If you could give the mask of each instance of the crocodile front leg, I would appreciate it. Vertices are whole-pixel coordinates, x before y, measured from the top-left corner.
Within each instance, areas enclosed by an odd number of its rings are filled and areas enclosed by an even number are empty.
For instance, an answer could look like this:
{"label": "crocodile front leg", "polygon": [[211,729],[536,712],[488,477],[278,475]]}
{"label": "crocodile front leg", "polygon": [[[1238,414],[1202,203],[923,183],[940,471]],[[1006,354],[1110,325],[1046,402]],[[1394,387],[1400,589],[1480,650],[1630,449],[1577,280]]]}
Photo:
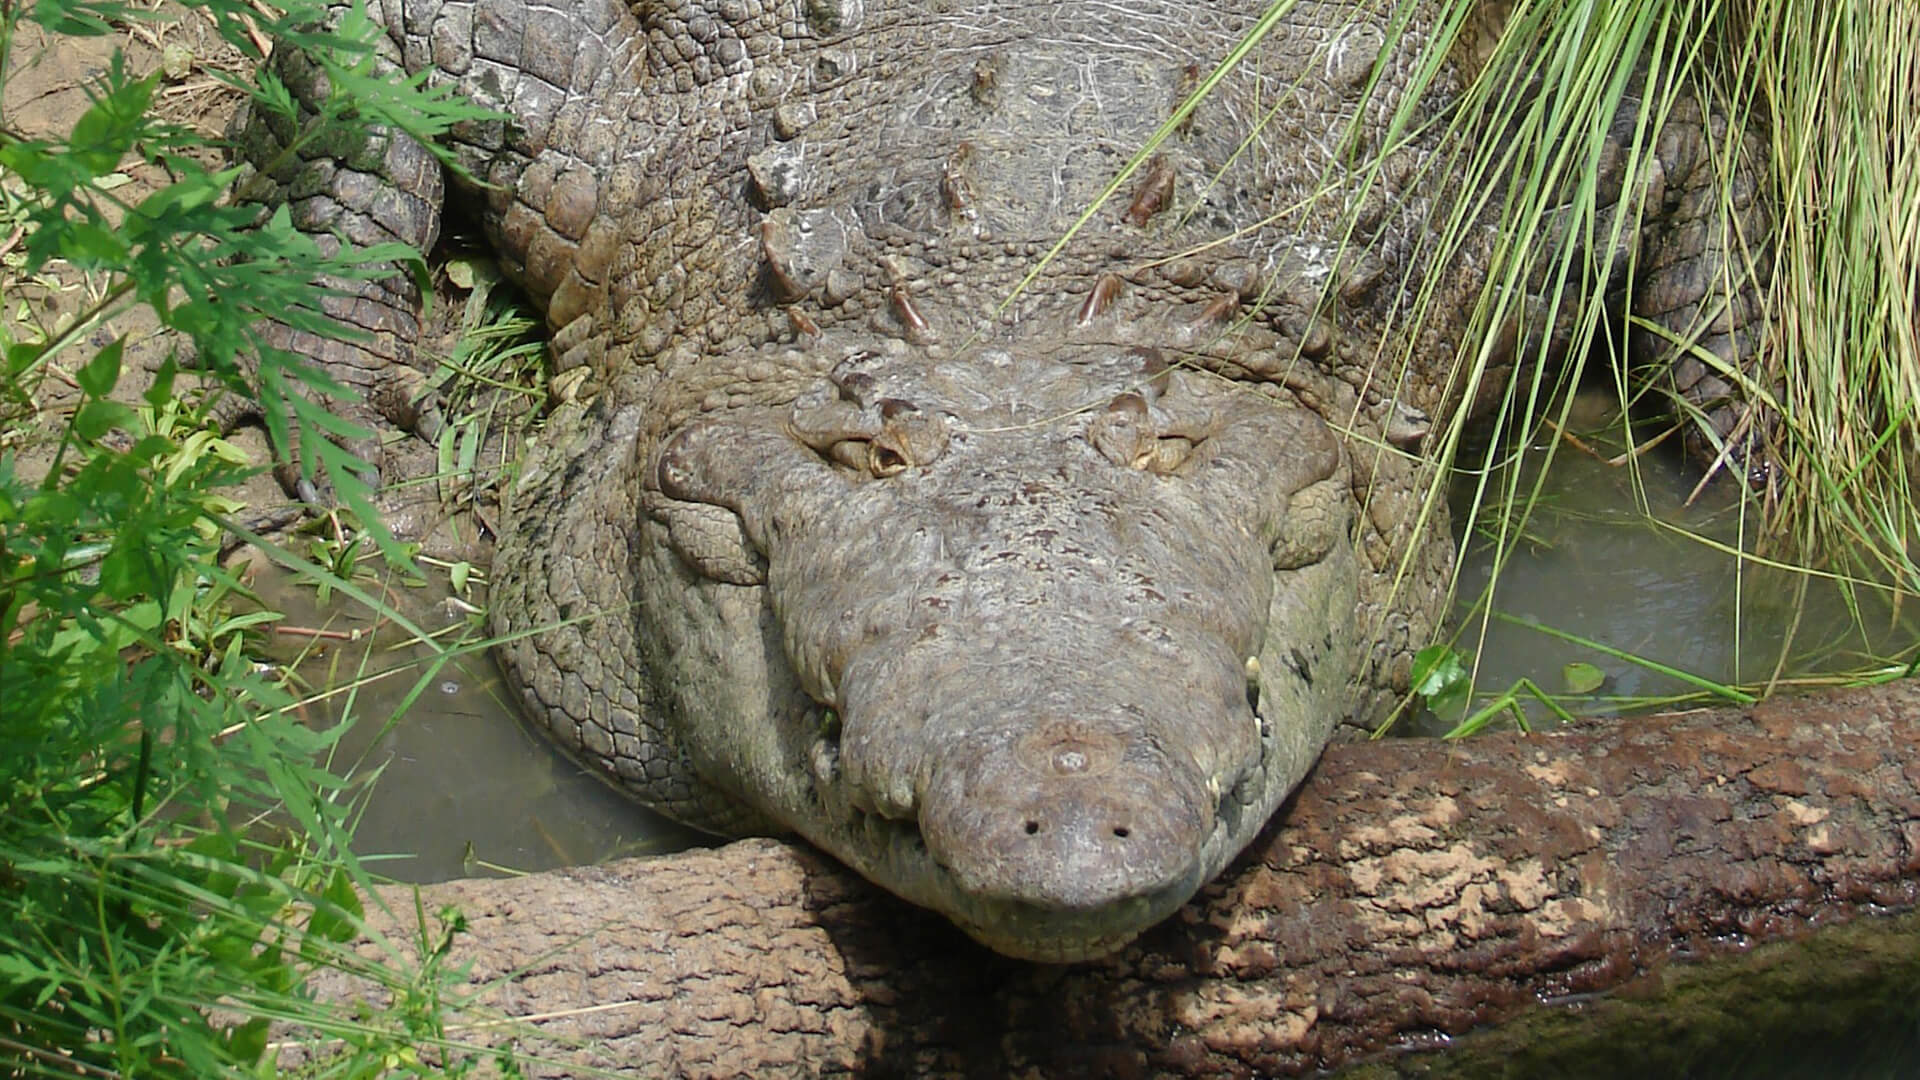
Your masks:
{"label": "crocodile front leg", "polygon": [[[504,271],[546,315],[561,369],[599,360],[620,329],[629,345],[640,330],[607,325],[609,278],[626,243],[631,207],[660,197],[642,182],[657,151],[646,122],[629,115],[647,104],[640,86],[647,35],[622,5],[595,0],[555,10],[507,0],[387,0],[370,4],[364,14],[378,26],[373,75],[398,79],[419,73],[499,117],[456,125],[441,148],[460,168],[446,175],[434,150],[403,134],[380,129],[361,140],[312,136],[306,127],[323,108],[330,89],[324,70],[299,50],[280,49],[270,62],[298,105],[297,119],[254,110],[236,137],[241,156],[258,170],[241,197],[268,206],[286,204],[294,227],[312,236],[323,252],[397,242],[424,252],[436,241],[448,198],[470,210],[484,228]],[[261,327],[264,343],[308,357],[361,399],[338,410],[363,426],[394,425],[431,439],[442,421],[416,351],[421,297],[411,276],[395,263],[373,281],[323,277],[325,315],[363,333],[353,342],[331,341],[277,322]],[[338,26],[353,8],[337,2],[323,21]]]}
{"label": "crocodile front leg", "polygon": [[[502,267],[548,319],[556,368],[614,372],[593,409],[567,404],[541,434],[507,507],[507,531],[493,566],[491,600],[500,656],[535,725],[639,800],[692,825],[720,832],[767,831],[772,827],[699,777],[664,718],[639,642],[630,561],[638,519],[638,484],[628,477],[656,352],[693,323],[705,297],[686,297],[687,266],[704,263],[661,237],[693,234],[710,203],[677,172],[697,158],[682,144],[677,159],[665,148],[705,131],[700,122],[657,123],[653,109],[673,110],[675,96],[642,86],[650,67],[717,80],[734,72],[687,62],[688,32],[673,12],[653,11],[646,26],[623,4],[584,0],[553,8],[521,0],[370,0],[365,13],[383,29],[376,43],[379,68],[395,77],[420,71],[501,118],[458,125],[445,142],[460,171],[445,176],[431,148],[384,131],[360,143],[301,145],[296,124],[256,116],[240,138],[243,152],[262,172],[251,197],[288,206],[292,222],[325,248],[399,241],[423,250],[435,241],[447,201],[470,208],[486,231]],[[419,298],[411,278],[397,265],[380,281],[320,281],[340,294],[327,300],[326,314],[368,332],[365,340],[338,344],[278,324],[262,328],[268,342],[307,356],[364,398],[346,413],[363,424],[391,423],[429,436],[439,418],[415,362]],[[329,89],[309,60],[289,50],[274,63],[307,116],[315,113]],[[716,56],[741,67],[727,40],[717,41]]]}
{"label": "crocodile front leg", "polygon": [[[294,227],[310,235],[323,254],[333,257],[346,243],[358,248],[398,242],[424,252],[437,240],[445,189],[441,167],[430,149],[407,135],[380,128],[351,141],[314,125],[331,91],[324,70],[303,51],[282,48],[272,57],[271,68],[290,91],[299,113],[290,118],[255,108],[245,119],[236,138],[242,157],[257,170],[240,191],[241,200],[272,206],[285,204]],[[370,279],[322,276],[314,283],[325,291],[320,307],[326,316],[359,333],[350,341],[325,338],[273,320],[259,327],[263,345],[306,357],[358,397],[332,406],[346,419],[374,431],[381,420],[431,439],[441,424],[439,401],[416,362],[420,299],[414,279],[399,264],[389,264],[385,275]],[[289,425],[291,460],[275,470],[288,492],[313,503],[322,496],[297,466],[303,456],[297,425]],[[357,458],[379,466],[379,443],[377,437],[348,446]],[[398,77],[398,67],[389,56],[378,61],[386,74]]]}

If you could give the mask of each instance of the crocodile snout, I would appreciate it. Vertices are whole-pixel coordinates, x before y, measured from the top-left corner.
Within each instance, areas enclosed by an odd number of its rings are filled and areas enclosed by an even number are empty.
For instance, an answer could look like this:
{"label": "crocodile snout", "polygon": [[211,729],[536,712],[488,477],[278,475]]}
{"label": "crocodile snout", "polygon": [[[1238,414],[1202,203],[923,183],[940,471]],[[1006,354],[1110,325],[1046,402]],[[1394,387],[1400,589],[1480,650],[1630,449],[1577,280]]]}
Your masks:
{"label": "crocodile snout", "polygon": [[841,672],[836,794],[871,819],[890,819],[917,840],[922,869],[912,876],[963,928],[1002,952],[1037,960],[1074,959],[1107,951],[1168,915],[1192,894],[1236,847],[1221,797],[1261,770],[1266,759],[1260,724],[1249,705],[1242,649],[1203,626],[1136,619],[1111,627],[1092,617],[1098,605],[1086,603],[1034,611],[1022,625],[880,637]]}
{"label": "crocodile snout", "polygon": [[1121,715],[1098,727],[1077,719],[1050,720],[1021,733],[1002,728],[979,732],[946,750],[934,766],[920,814],[921,828],[933,859],[951,872],[964,891],[984,901],[1015,901],[1043,910],[1085,912],[1194,887],[1205,842],[1214,828],[1214,803],[1195,765],[1151,735],[1143,718]]}

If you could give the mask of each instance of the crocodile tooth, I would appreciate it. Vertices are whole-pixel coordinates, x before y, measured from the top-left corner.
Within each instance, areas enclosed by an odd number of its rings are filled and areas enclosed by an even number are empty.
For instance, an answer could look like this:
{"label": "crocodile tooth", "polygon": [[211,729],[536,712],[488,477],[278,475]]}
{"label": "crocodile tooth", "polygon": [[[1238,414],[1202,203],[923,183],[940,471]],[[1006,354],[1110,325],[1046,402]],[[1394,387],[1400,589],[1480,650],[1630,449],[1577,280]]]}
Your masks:
{"label": "crocodile tooth", "polygon": [[935,335],[931,326],[915,307],[908,289],[904,283],[896,283],[890,289],[890,301],[894,315],[905,329],[907,340],[915,344],[925,344],[933,340]]}
{"label": "crocodile tooth", "polygon": [[1080,308],[1075,320],[1076,327],[1086,327],[1109,311],[1121,293],[1124,284],[1118,276],[1109,272],[1100,275]]}
{"label": "crocodile tooth", "polygon": [[1125,215],[1125,220],[1136,226],[1143,226],[1155,215],[1164,209],[1171,200],[1175,182],[1174,168],[1164,155],[1156,155],[1147,165],[1145,176]]}

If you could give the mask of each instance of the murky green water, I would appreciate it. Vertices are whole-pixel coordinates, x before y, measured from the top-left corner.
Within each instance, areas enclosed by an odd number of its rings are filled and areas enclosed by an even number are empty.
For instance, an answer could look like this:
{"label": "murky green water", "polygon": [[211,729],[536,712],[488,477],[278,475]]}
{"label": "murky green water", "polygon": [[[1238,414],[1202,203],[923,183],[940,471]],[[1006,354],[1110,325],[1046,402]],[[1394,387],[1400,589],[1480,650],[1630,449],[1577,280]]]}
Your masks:
{"label": "murky green water", "polygon": [[[1778,679],[1785,686],[1810,675],[1887,666],[1878,658],[1911,648],[1920,631],[1910,611],[1903,617],[1883,592],[1867,587],[1845,591],[1832,579],[1740,558],[1734,551],[1753,548],[1758,525],[1730,483],[1715,482],[1696,492],[1700,471],[1671,454],[1647,453],[1631,468],[1600,458],[1618,449],[1606,443],[1611,391],[1575,407],[1594,453],[1563,442],[1543,494],[1523,521],[1489,511],[1470,518],[1473,480],[1464,478],[1455,491],[1456,524],[1465,552],[1454,615],[1459,647],[1475,659],[1476,689],[1484,699],[1526,678],[1553,695],[1569,691],[1567,664],[1591,663],[1606,677],[1598,690],[1566,702],[1572,712],[1590,714],[1648,707],[1651,699],[1703,691],[1685,679],[1554,636],[1556,630],[1720,684],[1763,685]],[[1512,542],[1504,572],[1490,593],[1503,526]],[[1530,717],[1551,719],[1543,708],[1530,707]],[[1431,716],[1419,730],[1437,734]]]}

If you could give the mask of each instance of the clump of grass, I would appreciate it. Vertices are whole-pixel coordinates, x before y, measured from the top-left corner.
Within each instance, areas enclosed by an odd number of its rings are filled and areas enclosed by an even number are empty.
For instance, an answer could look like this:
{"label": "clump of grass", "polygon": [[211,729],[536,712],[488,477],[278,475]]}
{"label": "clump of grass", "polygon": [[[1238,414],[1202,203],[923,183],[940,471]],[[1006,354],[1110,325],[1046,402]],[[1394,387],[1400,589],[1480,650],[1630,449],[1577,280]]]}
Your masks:
{"label": "clump of grass", "polygon": [[[384,964],[364,961],[346,944],[368,933],[360,902],[371,882],[347,846],[353,799],[345,783],[317,764],[338,736],[300,724],[291,694],[250,653],[247,632],[272,615],[234,613],[243,586],[220,565],[220,542],[235,506],[227,492],[251,467],[178,393],[171,358],[138,401],[126,389],[127,341],[110,330],[116,315],[143,304],[192,347],[211,378],[240,393],[264,386],[287,403],[349,503],[366,497],[348,481],[362,467],[321,435],[333,422],[295,388],[327,389],[298,359],[259,349],[254,330],[263,313],[325,333],[316,275],[371,275],[415,254],[392,248],[323,255],[280,214],[261,227],[222,198],[238,174],[198,165],[201,140],[150,115],[157,77],[134,75],[117,55],[65,139],[30,140],[0,128],[0,162],[19,277],[80,270],[99,284],[85,310],[44,332],[0,340],[7,391],[0,430],[0,1060],[6,1076],[244,1076],[277,1071],[267,1037],[275,1023],[319,1037],[327,1068],[343,1075],[467,1073],[485,1056],[445,1039],[451,982],[443,940],[418,942],[419,965],[388,941]],[[304,136],[382,124],[428,136],[474,111],[438,93],[370,78],[365,22],[316,30],[319,5],[298,4],[277,20],[230,0],[200,4],[230,42],[258,60],[251,21],[321,59],[336,91]],[[0,5],[0,72],[18,27],[31,21],[56,35],[101,34],[154,14],[109,0]],[[51,465],[31,476],[13,449],[37,410],[36,386],[55,368],[70,372],[81,399],[57,431]],[[314,1000],[309,979],[333,968],[384,988],[385,1004],[350,1014]],[[107,181],[131,154],[167,168],[174,182],[135,201]],[[269,79],[251,88],[256,108],[293,109],[285,91]],[[237,363],[248,350],[259,354],[257,384]]]}
{"label": "clump of grass", "polygon": [[1920,513],[1914,502],[1914,471],[1920,464],[1920,9],[1898,0],[1832,5],[1800,0],[1756,0],[1748,11],[1725,19],[1731,55],[1729,78],[1751,84],[1755,107],[1766,117],[1776,201],[1777,248],[1772,309],[1784,378],[1784,465],[1788,481],[1775,517],[1811,550],[1840,549],[1856,552],[1907,592],[1920,591],[1920,571],[1914,560]]}
{"label": "clump of grass", "polygon": [[[1761,0],[1748,4],[1672,0],[1635,6],[1630,32],[1593,34],[1588,4],[1558,5],[1542,41],[1665,70],[1653,85],[1689,86],[1727,119],[1717,157],[1721,217],[1735,221],[1733,178],[1742,165],[1756,165],[1763,183],[1765,237],[1741,236],[1720,288],[1732,289],[1732,275],[1755,274],[1765,281],[1766,362],[1746,371],[1713,365],[1750,400],[1771,405],[1781,421],[1764,451],[1778,471],[1756,506],[1762,531],[1794,541],[1786,549],[1812,560],[1836,556],[1865,559],[1885,582],[1908,592],[1920,587],[1912,552],[1919,518],[1910,483],[1920,431],[1920,199],[1920,10],[1893,0],[1834,6],[1798,0]],[[1761,161],[1743,162],[1742,135],[1758,135]],[[1621,381],[1629,405],[1639,388]]]}
{"label": "clump of grass", "polygon": [[509,470],[508,448],[500,445],[490,459],[483,460],[488,434],[513,427],[513,418],[543,403],[549,392],[544,324],[519,292],[508,285],[491,258],[466,254],[447,261],[444,268],[451,285],[467,293],[458,318],[458,336],[451,355],[439,359],[431,382],[444,393],[447,422],[436,441],[437,471],[442,505],[453,506],[473,501],[480,487],[503,477]]}
{"label": "clump of grass", "polygon": [[[1491,344],[1510,320],[1535,342],[1491,417],[1492,438],[1469,440],[1462,416],[1441,436],[1436,456],[1473,485],[1471,517],[1496,521],[1500,559],[1527,530],[1527,515],[1549,483],[1549,468],[1511,468],[1519,456],[1555,456],[1576,385],[1599,378],[1615,386],[1622,402],[1619,436],[1633,447],[1633,419],[1664,411],[1685,426],[1696,412],[1619,348],[1633,331],[1666,336],[1672,355],[1692,355],[1777,419],[1754,449],[1772,468],[1752,487],[1739,467],[1723,470],[1717,482],[1744,494],[1736,558],[1790,559],[1839,571],[1843,586],[1920,591],[1913,551],[1920,518],[1911,483],[1920,429],[1920,164],[1920,11],[1899,0],[1833,6],[1801,0],[1663,0],[1639,5],[1579,0],[1518,0],[1492,19],[1464,0],[1444,5],[1432,51],[1481,61],[1453,121],[1454,155],[1434,169],[1434,183],[1455,183],[1458,194],[1434,241],[1440,263],[1470,252],[1484,223],[1497,222],[1488,278],[1452,389],[1469,401],[1494,374]],[[1641,268],[1595,255],[1630,250],[1642,224],[1642,208],[1595,183],[1609,140],[1626,130],[1618,189],[1631,192],[1649,175],[1660,132],[1684,92],[1724,122],[1709,134],[1717,216],[1727,247],[1712,287],[1727,304],[1746,281],[1758,281],[1768,332],[1754,362],[1735,367],[1668,330],[1629,319],[1621,302]],[[1753,179],[1766,212],[1755,216],[1736,205]],[[1428,499],[1442,499],[1442,476],[1436,473]],[[1485,596],[1476,604],[1484,619],[1495,607]],[[1475,460],[1464,456],[1469,444],[1487,447]],[[1635,469],[1639,451],[1630,448],[1623,467]]]}

